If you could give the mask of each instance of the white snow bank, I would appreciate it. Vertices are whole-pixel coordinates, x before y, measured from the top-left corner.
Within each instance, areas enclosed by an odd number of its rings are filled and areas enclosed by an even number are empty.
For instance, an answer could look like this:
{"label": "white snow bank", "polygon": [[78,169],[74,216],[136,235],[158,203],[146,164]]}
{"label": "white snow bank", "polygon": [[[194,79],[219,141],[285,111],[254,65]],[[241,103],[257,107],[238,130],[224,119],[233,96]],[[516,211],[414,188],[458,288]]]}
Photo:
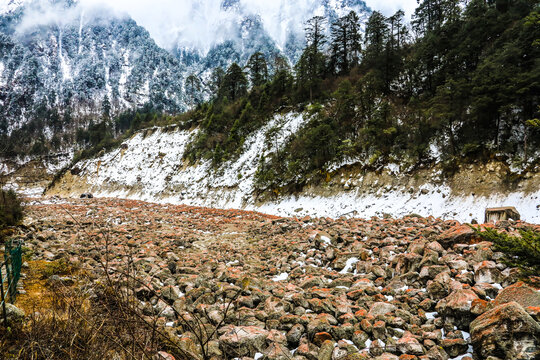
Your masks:
{"label": "white snow bank", "polygon": [[[302,216],[307,215],[337,218],[346,214],[355,214],[355,217],[368,218],[375,216],[380,217],[386,214],[396,217],[402,217],[414,213],[423,216],[432,216],[445,219],[455,219],[462,222],[469,222],[474,219],[483,222],[485,209],[490,207],[513,206],[520,212],[522,220],[532,223],[540,223],[540,190],[531,194],[526,194],[519,192],[508,194],[494,194],[488,197],[474,196],[453,196],[450,189],[444,186],[438,187],[430,186],[432,191],[425,195],[410,194],[404,191],[394,191],[383,194],[368,194],[352,191],[329,197],[304,195],[300,196],[290,196],[275,202],[267,203],[259,207],[248,206],[248,208],[271,214],[283,216]],[[300,207],[303,210],[297,211]]]}
{"label": "white snow bank", "polygon": [[359,259],[355,257],[351,258],[349,258],[346,262],[346,264],[344,268],[338,273],[342,274],[345,274],[349,272],[353,267],[355,264],[359,262]]}
{"label": "white snow bank", "polygon": [[[217,170],[213,170],[209,161],[203,161],[194,166],[184,166],[182,159],[187,145],[192,137],[196,135],[196,131],[169,131],[159,128],[148,130],[139,133],[124,144],[127,150],[119,150],[106,154],[100,158],[88,161],[81,166],[95,196],[127,198],[168,203],[225,208],[244,208],[251,198],[255,173],[261,156],[273,152],[278,148],[307,121],[301,114],[277,115],[258,131],[246,139],[243,153],[236,161],[228,161]],[[269,129],[280,128],[275,137],[267,144],[266,135]]]}

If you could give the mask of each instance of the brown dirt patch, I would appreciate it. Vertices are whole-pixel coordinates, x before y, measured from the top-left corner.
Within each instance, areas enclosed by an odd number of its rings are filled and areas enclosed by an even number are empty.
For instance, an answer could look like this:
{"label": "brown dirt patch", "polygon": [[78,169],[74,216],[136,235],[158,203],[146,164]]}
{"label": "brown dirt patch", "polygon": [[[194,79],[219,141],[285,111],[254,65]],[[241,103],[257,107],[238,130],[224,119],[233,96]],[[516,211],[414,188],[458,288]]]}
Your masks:
{"label": "brown dirt patch", "polygon": [[50,292],[47,287],[47,280],[43,278],[42,273],[46,269],[49,262],[41,260],[35,261],[28,261],[29,267],[28,269],[23,269],[23,271],[26,275],[26,279],[23,278],[25,294],[19,294],[16,301],[15,305],[24,310],[26,314],[29,314],[36,311],[42,311],[51,307],[51,299]]}

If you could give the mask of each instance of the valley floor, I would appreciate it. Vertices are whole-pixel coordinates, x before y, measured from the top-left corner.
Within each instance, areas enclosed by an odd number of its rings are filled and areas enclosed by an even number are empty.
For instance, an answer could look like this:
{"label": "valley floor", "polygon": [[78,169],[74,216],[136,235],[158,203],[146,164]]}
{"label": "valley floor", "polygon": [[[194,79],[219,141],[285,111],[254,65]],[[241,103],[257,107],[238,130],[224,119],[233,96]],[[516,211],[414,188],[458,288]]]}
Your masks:
{"label": "valley floor", "polygon": [[[130,200],[106,199],[64,200],[52,198],[44,202],[38,199],[29,202],[24,228],[20,234],[34,261],[65,261],[99,278],[132,267],[138,281],[151,291],[135,290],[141,312],[156,317],[157,323],[177,341],[180,351],[165,349],[181,359],[186,350],[196,360],[201,350],[192,332],[188,332],[182,314],[208,314],[201,321],[210,327],[218,327],[207,345],[207,354],[214,359],[398,359],[471,359],[472,354],[483,359],[490,355],[518,359],[533,359],[538,355],[540,327],[540,292],[518,281],[517,271],[501,263],[501,253],[494,253],[490,243],[478,241],[470,228],[454,221],[417,217],[398,219],[374,219],[284,218],[252,212],[156,204]],[[505,337],[496,336],[509,322],[524,331]],[[498,227],[512,232],[527,224],[502,222]],[[232,307],[229,313],[223,309],[228,302]]]}

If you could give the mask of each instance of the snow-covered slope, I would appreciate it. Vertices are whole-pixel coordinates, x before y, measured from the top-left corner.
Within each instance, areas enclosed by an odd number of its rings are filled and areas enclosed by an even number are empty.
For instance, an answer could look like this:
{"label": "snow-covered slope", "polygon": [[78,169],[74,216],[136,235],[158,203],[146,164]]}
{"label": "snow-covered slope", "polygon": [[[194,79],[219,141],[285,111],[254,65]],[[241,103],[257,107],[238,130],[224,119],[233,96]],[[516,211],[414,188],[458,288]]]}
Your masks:
{"label": "snow-covered slope", "polygon": [[[209,206],[239,208],[250,202],[253,188],[253,178],[258,166],[260,156],[274,150],[276,146],[280,146],[291,134],[297,131],[305,119],[301,114],[278,115],[258,131],[247,139],[244,145],[244,153],[236,160],[225,163],[217,170],[212,169],[210,162],[203,162],[195,166],[184,166],[182,162],[185,147],[196,131],[180,131],[169,128],[159,128],[149,129],[139,133],[123,145],[120,149],[77,166],[82,170],[79,175],[84,177],[95,193],[120,197],[133,197],[149,200],[161,199],[166,201]],[[279,138],[267,144],[266,133],[275,126],[281,127]]]}
{"label": "snow-covered slope", "polygon": [[25,4],[28,0],[1,0],[0,3],[0,15],[11,13],[13,12]]}
{"label": "snow-covered slope", "polygon": [[[147,31],[128,18],[117,17],[97,9],[91,11],[65,4],[53,9],[31,6],[0,17],[0,107],[0,115],[5,123],[0,125],[0,134],[3,130],[9,133],[23,125],[46,109],[57,109],[61,116],[70,111],[71,118],[90,116],[98,120],[103,112],[103,104],[109,100],[112,112],[139,107],[148,102],[169,111],[176,111],[185,109],[182,94],[182,65],[171,54],[157,46]],[[44,20],[38,21],[39,16],[43,16]],[[45,122],[45,127],[53,125]]]}
{"label": "snow-covered slope", "polygon": [[[526,221],[540,223],[540,176],[531,174],[515,191],[504,190],[503,182],[499,176],[497,163],[464,169],[451,180],[443,182],[437,169],[423,171],[416,174],[400,174],[398,170],[390,166],[380,173],[367,173],[342,170],[335,173],[333,179],[329,183],[309,188],[299,195],[283,196],[263,201],[257,197],[253,187],[254,177],[261,157],[283,145],[289,136],[309,120],[302,114],[277,115],[265,126],[247,138],[242,155],[236,160],[225,163],[218,169],[212,169],[209,163],[204,162],[194,166],[187,166],[182,161],[185,148],[190,138],[196,131],[184,131],[173,128],[154,128],[138,133],[119,149],[96,159],[83,162],[67,173],[48,193],[74,196],[89,191],[98,196],[140,199],[149,201],[223,208],[240,208],[257,210],[271,214],[301,216],[308,215],[338,217],[343,215],[365,217],[389,215],[402,216],[414,213],[424,216],[433,216],[464,221],[475,219],[482,221],[485,207],[515,206]],[[280,130],[278,138],[268,141],[267,131],[277,126]]]}

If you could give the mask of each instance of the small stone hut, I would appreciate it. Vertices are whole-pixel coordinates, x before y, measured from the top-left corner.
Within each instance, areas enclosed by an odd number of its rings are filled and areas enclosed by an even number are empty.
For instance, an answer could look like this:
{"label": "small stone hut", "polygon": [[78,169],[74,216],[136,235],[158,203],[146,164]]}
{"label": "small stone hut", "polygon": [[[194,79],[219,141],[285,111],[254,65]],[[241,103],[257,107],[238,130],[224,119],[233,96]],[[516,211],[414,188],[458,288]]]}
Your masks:
{"label": "small stone hut", "polygon": [[515,207],[500,207],[496,208],[489,208],[485,210],[485,223],[495,223],[499,221],[506,220],[516,220],[514,221],[520,220],[520,215],[518,211],[517,211]]}

